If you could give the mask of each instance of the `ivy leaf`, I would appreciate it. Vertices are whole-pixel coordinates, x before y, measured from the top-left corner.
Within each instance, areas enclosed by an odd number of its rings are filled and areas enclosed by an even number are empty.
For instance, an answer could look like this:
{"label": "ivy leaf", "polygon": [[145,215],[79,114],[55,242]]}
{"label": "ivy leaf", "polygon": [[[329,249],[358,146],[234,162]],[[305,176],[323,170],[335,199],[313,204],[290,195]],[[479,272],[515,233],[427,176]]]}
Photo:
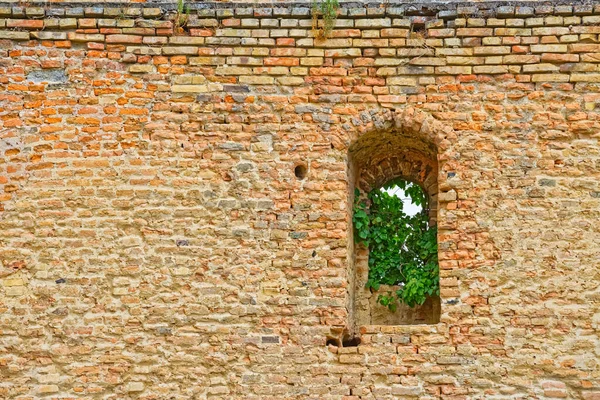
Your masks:
{"label": "ivy leaf", "polygon": [[[394,311],[400,301],[412,307],[424,303],[428,296],[439,293],[439,270],[437,262],[437,232],[435,227],[429,227],[428,216],[423,212],[413,216],[407,216],[403,210],[403,203],[401,199],[382,190],[374,190],[362,197],[360,190],[356,189],[353,216],[354,227],[357,233],[356,238],[369,246],[369,281],[366,286],[378,290],[380,284],[401,285],[400,290],[378,298],[378,302]],[[419,186],[404,180],[396,179],[383,186],[383,189],[389,189],[395,186],[401,188],[414,204],[426,206],[428,197]],[[368,198],[371,204],[367,206],[361,199]]]}

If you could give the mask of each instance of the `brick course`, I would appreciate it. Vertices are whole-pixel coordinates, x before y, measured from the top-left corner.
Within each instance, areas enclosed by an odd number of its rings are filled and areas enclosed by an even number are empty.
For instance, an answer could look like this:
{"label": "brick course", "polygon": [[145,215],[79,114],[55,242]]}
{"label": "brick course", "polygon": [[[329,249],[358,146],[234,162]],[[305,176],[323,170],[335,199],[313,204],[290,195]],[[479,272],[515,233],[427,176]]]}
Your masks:
{"label": "brick course", "polygon": [[[314,38],[309,3],[261,5],[244,2],[193,3],[183,32],[173,23],[176,3],[162,4],[0,4],[0,399],[125,399],[488,399],[600,399],[599,332],[598,221],[600,205],[600,84],[600,4],[488,3],[409,5],[394,2],[343,5],[330,39]],[[350,247],[348,149],[361,138],[395,133],[432,138],[438,163],[441,321],[434,325],[357,327],[361,345],[348,347],[334,345],[352,321],[353,262]],[[295,178],[294,167],[307,165],[306,179]]]}

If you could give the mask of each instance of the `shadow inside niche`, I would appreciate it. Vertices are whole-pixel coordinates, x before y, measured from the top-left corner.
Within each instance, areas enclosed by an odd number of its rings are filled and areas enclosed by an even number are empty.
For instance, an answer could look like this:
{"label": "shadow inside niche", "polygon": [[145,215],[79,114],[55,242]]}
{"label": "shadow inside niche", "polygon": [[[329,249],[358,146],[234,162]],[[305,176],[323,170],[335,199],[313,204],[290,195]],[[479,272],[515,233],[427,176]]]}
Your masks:
{"label": "shadow inside niche", "polygon": [[357,347],[361,342],[361,341],[360,337],[354,337],[347,335],[343,338],[342,345],[344,347]]}
{"label": "shadow inside niche", "polygon": [[[341,345],[343,347],[357,347],[361,342],[361,341],[360,337],[355,336],[351,336],[347,334],[343,337],[343,339]],[[337,338],[331,337],[327,337],[326,342],[326,346],[332,345],[330,346],[340,347],[340,340]]]}

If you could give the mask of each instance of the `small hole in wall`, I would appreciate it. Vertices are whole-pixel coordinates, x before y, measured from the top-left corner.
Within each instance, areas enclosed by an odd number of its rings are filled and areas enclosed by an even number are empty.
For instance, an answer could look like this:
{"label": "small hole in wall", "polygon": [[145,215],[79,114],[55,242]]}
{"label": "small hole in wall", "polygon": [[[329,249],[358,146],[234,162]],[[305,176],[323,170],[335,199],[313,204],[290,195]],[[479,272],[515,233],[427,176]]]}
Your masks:
{"label": "small hole in wall", "polygon": [[361,339],[359,337],[345,336],[344,337],[342,343],[343,347],[356,347],[361,343]]}
{"label": "small hole in wall", "polygon": [[427,36],[427,31],[425,28],[425,23],[414,22],[411,26],[411,30],[409,35],[410,39],[425,39]]}
{"label": "small hole in wall", "polygon": [[297,165],[294,170],[294,173],[297,178],[301,180],[305,178],[307,174],[307,168],[305,165],[299,164],[301,165]]}
{"label": "small hole in wall", "polygon": [[333,346],[339,347],[340,345],[339,340],[335,338],[327,338],[326,342],[326,346],[332,345]]}

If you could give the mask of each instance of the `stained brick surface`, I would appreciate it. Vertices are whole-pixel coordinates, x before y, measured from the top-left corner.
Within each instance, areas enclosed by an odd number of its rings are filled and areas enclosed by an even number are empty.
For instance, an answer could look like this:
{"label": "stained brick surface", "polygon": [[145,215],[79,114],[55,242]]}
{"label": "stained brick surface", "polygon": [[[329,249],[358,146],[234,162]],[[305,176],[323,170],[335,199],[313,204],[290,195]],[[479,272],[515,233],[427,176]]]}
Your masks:
{"label": "stained brick surface", "polygon": [[[314,38],[309,3],[239,4],[193,3],[185,27],[173,22],[176,4],[88,4],[0,4],[0,399],[397,399],[600,399],[599,337],[600,307],[598,264],[600,189],[600,43],[600,3],[449,4],[421,9],[419,5],[350,3],[342,8],[330,39]],[[351,324],[352,258],[350,248],[348,149],[362,137],[384,133],[429,136],[439,164],[439,231],[442,309],[440,324],[417,326],[361,326],[359,347],[325,345]],[[307,177],[297,180],[293,169],[300,163],[307,165]]]}

